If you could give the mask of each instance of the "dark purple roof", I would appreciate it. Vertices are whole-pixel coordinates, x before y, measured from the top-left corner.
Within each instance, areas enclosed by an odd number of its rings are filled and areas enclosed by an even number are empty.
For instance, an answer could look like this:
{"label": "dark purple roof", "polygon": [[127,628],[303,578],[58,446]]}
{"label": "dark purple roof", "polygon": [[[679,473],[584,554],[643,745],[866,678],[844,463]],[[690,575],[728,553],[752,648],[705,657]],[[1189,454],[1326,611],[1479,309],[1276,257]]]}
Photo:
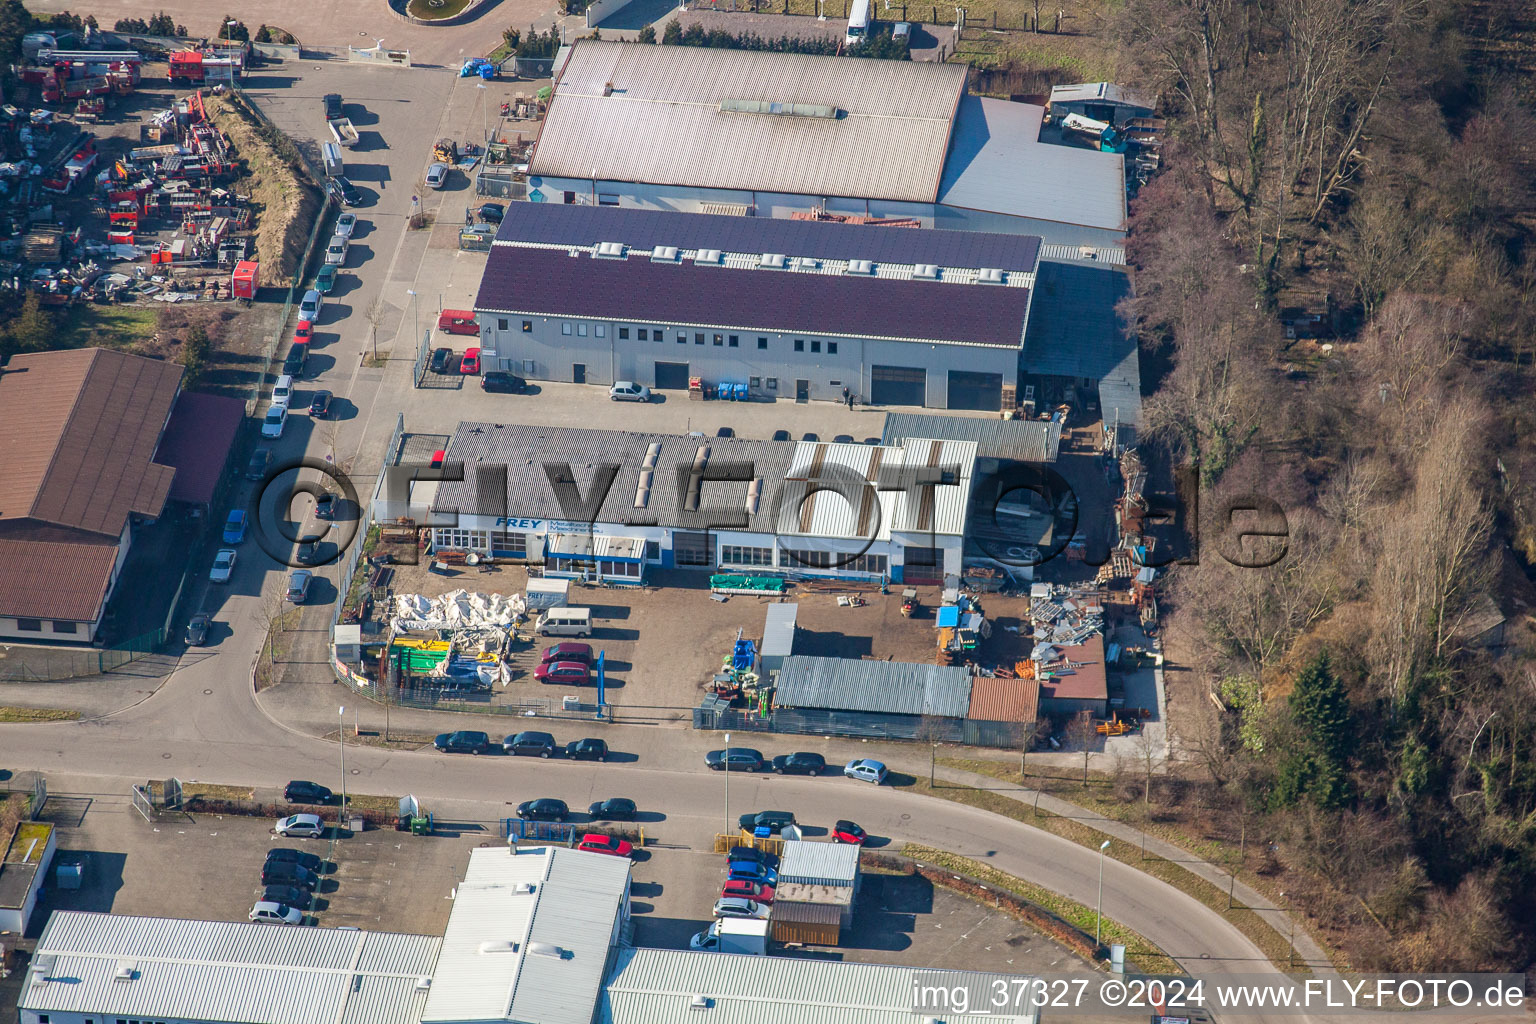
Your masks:
{"label": "dark purple roof", "polygon": [[1036,268],[1040,239],[1029,235],[864,225],[548,203],[510,202],[497,236],[498,240],[588,246],[611,241],[649,250],[660,244],[685,249],[718,249],[725,252],[770,253],[825,259],[867,259],[877,263],[927,264],[970,269],[992,268],[1029,273]]}
{"label": "dark purple roof", "polygon": [[182,391],[173,407],[156,455],[158,462],[174,467],[175,473],[168,497],[172,500],[196,504],[207,504],[212,501],[231,447],[244,417],[244,402],[230,397]]}
{"label": "dark purple roof", "polygon": [[573,258],[564,250],[495,246],[490,254],[475,304],[476,311],[579,317],[640,323],[680,324],[781,332],[975,343],[1020,348],[1030,293],[1027,288],[849,276],[652,262],[647,256],[603,260],[584,254]]}

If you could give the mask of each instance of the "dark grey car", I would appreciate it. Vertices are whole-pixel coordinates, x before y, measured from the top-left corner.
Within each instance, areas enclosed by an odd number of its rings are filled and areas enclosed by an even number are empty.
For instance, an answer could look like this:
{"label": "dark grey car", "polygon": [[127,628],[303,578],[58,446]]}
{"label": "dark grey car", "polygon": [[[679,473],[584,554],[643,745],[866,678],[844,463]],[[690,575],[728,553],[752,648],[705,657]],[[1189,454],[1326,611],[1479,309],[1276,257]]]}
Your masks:
{"label": "dark grey car", "polygon": [[556,755],[559,749],[552,735],[546,732],[532,731],[525,731],[514,735],[507,736],[503,742],[503,749],[506,754],[518,756],[535,756],[547,759]]}

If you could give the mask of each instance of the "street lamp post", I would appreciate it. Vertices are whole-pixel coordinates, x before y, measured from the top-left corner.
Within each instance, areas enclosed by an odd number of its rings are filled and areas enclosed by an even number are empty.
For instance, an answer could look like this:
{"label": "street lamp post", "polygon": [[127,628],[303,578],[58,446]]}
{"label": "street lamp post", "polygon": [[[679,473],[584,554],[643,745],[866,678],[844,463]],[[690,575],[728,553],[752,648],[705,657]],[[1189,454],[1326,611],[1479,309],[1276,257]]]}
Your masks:
{"label": "street lamp post", "polygon": [[1100,857],[1098,891],[1098,907],[1096,915],[1095,944],[1097,948],[1101,943],[1102,905],[1104,859],[1104,855],[1110,845],[1110,840],[1105,839],[1099,847]]}
{"label": "street lamp post", "polygon": [[725,781],[724,793],[725,827],[725,831],[728,835],[730,831],[729,800],[729,775],[731,766],[729,757],[730,741],[730,733],[724,734],[725,748],[723,752]]}
{"label": "street lamp post", "polygon": [[419,319],[417,307],[417,293],[413,290],[408,290],[407,294],[412,297],[413,321],[413,343],[419,345],[419,339],[415,339],[415,335],[419,333]]}
{"label": "street lamp post", "polygon": [[488,95],[484,94],[487,87],[483,82],[477,84],[477,89],[482,91],[482,144],[488,140]]}
{"label": "street lamp post", "polygon": [[344,731],[344,718],[345,706],[340,706],[338,710],[338,737],[340,752],[341,795],[340,814],[345,815],[347,806],[345,756]]}

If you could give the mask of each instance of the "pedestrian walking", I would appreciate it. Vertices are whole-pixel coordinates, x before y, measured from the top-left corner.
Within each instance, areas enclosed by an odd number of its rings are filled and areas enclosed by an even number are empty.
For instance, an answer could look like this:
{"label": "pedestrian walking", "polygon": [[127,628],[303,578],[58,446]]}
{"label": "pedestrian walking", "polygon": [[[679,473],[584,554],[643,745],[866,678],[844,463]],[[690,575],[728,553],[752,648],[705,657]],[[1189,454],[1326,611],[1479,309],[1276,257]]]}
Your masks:
{"label": "pedestrian walking", "polygon": [[851,407],[851,399],[850,390],[846,385],[842,389],[842,395],[843,401]]}

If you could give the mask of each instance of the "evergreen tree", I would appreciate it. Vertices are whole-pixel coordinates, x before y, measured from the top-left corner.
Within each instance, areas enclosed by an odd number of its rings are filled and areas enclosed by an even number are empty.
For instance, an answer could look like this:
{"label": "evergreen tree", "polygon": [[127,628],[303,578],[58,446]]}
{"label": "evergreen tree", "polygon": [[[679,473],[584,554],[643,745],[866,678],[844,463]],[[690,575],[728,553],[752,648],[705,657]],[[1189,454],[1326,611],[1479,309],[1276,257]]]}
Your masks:
{"label": "evergreen tree", "polygon": [[663,45],[680,45],[683,40],[683,35],[682,30],[678,22],[675,19],[668,22],[663,32],[662,41]]}
{"label": "evergreen tree", "polygon": [[654,44],[657,40],[656,34],[653,26],[645,25],[637,34],[636,41],[640,43]]}

